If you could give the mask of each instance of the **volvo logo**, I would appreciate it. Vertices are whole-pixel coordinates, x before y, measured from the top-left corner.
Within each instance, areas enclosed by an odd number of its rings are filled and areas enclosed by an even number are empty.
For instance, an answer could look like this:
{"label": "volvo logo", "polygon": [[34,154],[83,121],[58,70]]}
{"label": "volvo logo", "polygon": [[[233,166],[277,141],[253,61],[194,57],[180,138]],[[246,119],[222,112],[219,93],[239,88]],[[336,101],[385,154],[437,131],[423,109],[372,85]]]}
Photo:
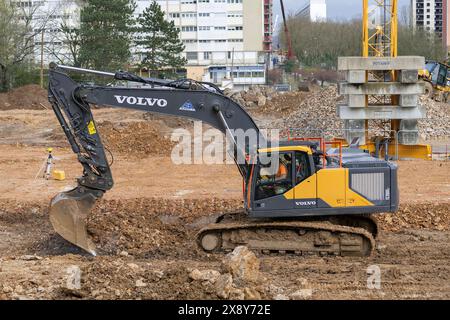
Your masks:
{"label": "volvo logo", "polygon": [[295,201],[295,204],[298,206],[314,206],[316,205],[316,201]]}
{"label": "volvo logo", "polygon": [[166,99],[158,98],[148,98],[142,97],[126,96],[114,95],[114,96],[119,104],[124,104],[125,102],[130,105],[149,106],[153,107],[154,106],[162,107],[166,107],[168,103]]}

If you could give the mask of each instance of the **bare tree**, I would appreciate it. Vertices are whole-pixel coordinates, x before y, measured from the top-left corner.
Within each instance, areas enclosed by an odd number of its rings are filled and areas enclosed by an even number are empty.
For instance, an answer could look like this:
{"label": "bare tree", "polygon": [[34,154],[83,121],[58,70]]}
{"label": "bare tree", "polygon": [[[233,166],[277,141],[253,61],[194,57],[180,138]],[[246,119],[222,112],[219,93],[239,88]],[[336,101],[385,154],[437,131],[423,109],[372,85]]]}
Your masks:
{"label": "bare tree", "polygon": [[57,10],[58,14],[58,19],[51,21],[47,29],[47,36],[49,40],[45,48],[47,56],[61,63],[70,64],[76,66],[80,66],[79,57],[79,52],[81,43],[79,27],[79,11],[82,5],[83,0],[67,0],[62,3],[60,3]]}
{"label": "bare tree", "polygon": [[40,4],[31,2],[14,2],[7,0],[0,0],[0,91],[8,90],[12,85],[14,81],[14,70],[26,64],[30,64],[33,59],[33,55],[35,50],[35,40],[48,21],[49,15],[43,14],[37,14]]}
{"label": "bare tree", "polygon": [[[302,67],[309,67],[325,69],[335,69],[337,65],[337,58],[340,56],[360,56],[362,53],[362,24],[360,20],[317,22],[312,22],[308,19],[304,18],[291,16],[288,21],[292,36],[292,41],[294,52]],[[414,31],[413,27],[408,25],[407,20],[403,19],[398,28],[398,45],[399,55],[416,55],[423,56],[427,59],[439,60],[445,59],[446,51],[442,43],[442,39],[433,33],[418,29]],[[280,37],[284,42],[284,35],[281,30]]]}

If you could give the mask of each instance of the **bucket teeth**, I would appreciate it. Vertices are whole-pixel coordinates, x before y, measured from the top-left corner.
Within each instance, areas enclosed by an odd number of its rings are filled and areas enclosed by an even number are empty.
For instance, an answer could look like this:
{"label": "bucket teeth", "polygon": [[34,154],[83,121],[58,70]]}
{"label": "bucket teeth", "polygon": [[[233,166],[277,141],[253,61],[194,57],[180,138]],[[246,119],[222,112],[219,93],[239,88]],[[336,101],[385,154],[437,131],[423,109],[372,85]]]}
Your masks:
{"label": "bucket teeth", "polygon": [[84,188],[76,188],[70,191],[57,194],[51,201],[49,213],[51,223],[55,231],[65,239],[75,245],[83,249],[94,256],[96,255],[96,249],[87,232],[86,219],[96,201],[99,197],[95,196],[96,191]]}

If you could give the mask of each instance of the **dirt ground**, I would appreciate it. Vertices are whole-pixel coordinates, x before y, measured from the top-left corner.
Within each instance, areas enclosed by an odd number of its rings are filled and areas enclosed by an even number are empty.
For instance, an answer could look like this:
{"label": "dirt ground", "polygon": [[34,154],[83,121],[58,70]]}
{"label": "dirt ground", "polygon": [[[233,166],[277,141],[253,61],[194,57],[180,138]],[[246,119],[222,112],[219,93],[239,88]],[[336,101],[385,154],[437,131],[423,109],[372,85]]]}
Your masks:
{"label": "dirt ground", "polygon": [[[52,230],[47,213],[49,200],[57,193],[70,188],[82,170],[68,146],[50,110],[22,110],[0,111],[0,299],[218,299],[218,294],[211,283],[194,280],[190,276],[192,269],[221,271],[223,254],[205,254],[195,245],[195,234],[203,226],[214,220],[218,213],[239,209],[242,204],[242,181],[234,165],[174,165],[163,149],[172,129],[181,123],[176,119],[166,121],[137,112],[103,109],[95,111],[97,122],[114,154],[113,172],[115,187],[98,203],[88,221],[89,230],[99,250],[99,256],[93,257],[85,254],[62,239]],[[264,280],[255,287],[261,298],[271,299],[305,289],[310,293],[304,297],[313,299],[450,299],[450,161],[402,161],[398,163],[401,207],[397,214],[382,214],[377,216],[381,229],[375,253],[370,258],[259,255],[261,275]],[[45,180],[36,175],[45,159],[47,146],[55,147],[56,168],[65,170],[66,181]],[[139,141],[133,142],[139,146],[139,153],[122,147],[129,136],[130,127],[143,132],[149,145],[156,140],[154,149]],[[368,268],[379,267],[381,272],[381,289],[367,288]],[[74,266],[81,271],[81,289],[73,290],[66,288],[70,273]]]}

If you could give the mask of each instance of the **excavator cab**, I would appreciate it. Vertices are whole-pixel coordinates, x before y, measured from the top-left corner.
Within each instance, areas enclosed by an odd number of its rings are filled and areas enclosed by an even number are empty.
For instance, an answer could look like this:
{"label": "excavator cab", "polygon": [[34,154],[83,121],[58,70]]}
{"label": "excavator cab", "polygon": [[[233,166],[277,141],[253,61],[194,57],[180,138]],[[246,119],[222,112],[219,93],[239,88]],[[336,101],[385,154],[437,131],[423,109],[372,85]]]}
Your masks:
{"label": "excavator cab", "polygon": [[[286,197],[287,193],[292,192],[293,188],[311,176],[315,171],[314,163],[311,149],[307,146],[294,146],[287,147],[263,149],[259,151],[260,162],[254,171],[254,177],[252,177],[252,184],[254,188],[252,196],[252,211],[257,211],[262,212],[268,210],[285,210],[294,209],[295,205],[294,200]],[[315,203],[315,195],[311,195],[312,199]]]}
{"label": "excavator cab", "polygon": [[356,148],[344,148],[340,153],[335,149],[331,148],[327,153],[317,149],[315,142],[283,142],[279,147],[259,149],[259,161],[252,169],[247,181],[246,207],[250,216],[256,218],[269,217],[278,218],[360,213],[370,213],[382,210],[387,211],[395,211],[398,205],[398,199],[396,188],[391,185],[396,183],[396,167],[391,163],[372,157],[368,154]]}

